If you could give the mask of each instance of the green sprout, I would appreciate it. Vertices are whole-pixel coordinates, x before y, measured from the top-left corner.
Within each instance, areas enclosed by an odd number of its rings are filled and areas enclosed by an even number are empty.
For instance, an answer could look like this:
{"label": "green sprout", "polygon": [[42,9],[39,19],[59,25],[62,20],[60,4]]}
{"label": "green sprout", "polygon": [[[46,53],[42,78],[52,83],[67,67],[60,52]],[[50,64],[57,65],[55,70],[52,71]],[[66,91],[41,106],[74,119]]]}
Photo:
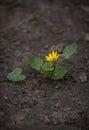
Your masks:
{"label": "green sprout", "polygon": [[45,75],[45,76],[50,78],[56,80],[63,78],[67,73],[67,69],[61,66],[56,64],[58,59],[58,58],[63,57],[66,59],[70,58],[76,51],[77,47],[77,44],[73,43],[74,44],[69,45],[64,49],[62,54],[60,54],[56,51],[53,51],[46,56],[45,57],[45,61],[44,61],[39,57],[31,55],[28,56],[28,61],[31,67],[35,69],[41,73]]}
{"label": "green sprout", "polygon": [[7,78],[9,81],[16,82],[22,81],[26,79],[26,76],[22,74],[22,69],[20,68],[15,68],[12,72],[7,75]]}

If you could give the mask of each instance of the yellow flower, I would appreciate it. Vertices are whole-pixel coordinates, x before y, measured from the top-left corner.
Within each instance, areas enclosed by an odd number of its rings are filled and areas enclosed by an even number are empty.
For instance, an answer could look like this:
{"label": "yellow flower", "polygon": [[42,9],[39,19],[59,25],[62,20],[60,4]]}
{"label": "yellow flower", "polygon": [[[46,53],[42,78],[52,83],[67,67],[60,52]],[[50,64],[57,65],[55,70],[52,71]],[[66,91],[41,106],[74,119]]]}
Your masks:
{"label": "yellow flower", "polygon": [[53,62],[57,61],[58,57],[59,59],[60,53],[59,55],[57,51],[52,51],[52,53],[49,53],[46,57],[45,55],[45,60],[49,62]]}

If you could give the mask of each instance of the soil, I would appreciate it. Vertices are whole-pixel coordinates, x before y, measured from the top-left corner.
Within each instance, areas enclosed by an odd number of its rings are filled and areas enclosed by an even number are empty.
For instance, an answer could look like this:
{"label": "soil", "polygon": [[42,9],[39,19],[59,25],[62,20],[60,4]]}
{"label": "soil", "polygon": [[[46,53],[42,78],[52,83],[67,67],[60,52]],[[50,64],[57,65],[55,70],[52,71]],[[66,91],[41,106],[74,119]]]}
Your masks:
{"label": "soil", "polygon": [[[89,8],[89,6],[85,4],[84,5],[72,1],[64,0],[48,1],[44,1],[38,0],[37,2],[24,4],[4,4],[0,6],[0,68],[0,130],[62,130],[89,130],[89,13],[88,11],[83,8]],[[27,58],[28,55],[31,54],[39,56],[44,60],[45,55],[52,50],[56,50],[62,52],[63,48],[73,42],[77,43],[78,47],[76,54],[71,57],[70,59],[66,60],[59,59],[58,63],[64,66],[68,69],[68,73],[63,79],[56,81],[48,79],[34,70],[28,65]],[[9,82],[6,77],[8,73],[16,67],[21,67],[23,70],[23,72],[26,76],[26,80],[18,83]]]}

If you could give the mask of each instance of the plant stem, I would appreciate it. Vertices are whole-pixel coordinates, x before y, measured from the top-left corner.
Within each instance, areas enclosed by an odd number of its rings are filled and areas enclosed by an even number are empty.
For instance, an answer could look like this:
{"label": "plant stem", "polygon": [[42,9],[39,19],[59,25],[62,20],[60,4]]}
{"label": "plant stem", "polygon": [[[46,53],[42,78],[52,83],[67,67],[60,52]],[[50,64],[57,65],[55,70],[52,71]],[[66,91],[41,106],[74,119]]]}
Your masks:
{"label": "plant stem", "polygon": [[53,62],[53,74],[54,74],[56,62]]}

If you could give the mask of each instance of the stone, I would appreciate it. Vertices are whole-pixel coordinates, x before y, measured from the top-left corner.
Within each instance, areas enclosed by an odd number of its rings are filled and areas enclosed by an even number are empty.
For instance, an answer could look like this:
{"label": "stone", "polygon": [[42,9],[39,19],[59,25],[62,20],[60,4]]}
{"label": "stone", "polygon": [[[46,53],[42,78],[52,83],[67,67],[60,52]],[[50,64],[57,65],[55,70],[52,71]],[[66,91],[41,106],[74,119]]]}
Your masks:
{"label": "stone", "polygon": [[61,88],[61,84],[58,83],[55,87],[55,89],[60,89]]}
{"label": "stone", "polygon": [[89,41],[89,34],[88,32],[85,36],[85,40],[88,41]]}
{"label": "stone", "polygon": [[51,121],[47,115],[40,115],[42,121],[44,121],[44,123],[48,123],[47,124],[51,122]]}
{"label": "stone", "polygon": [[49,47],[49,45],[45,45],[44,48],[44,49],[48,49]]}
{"label": "stone", "polygon": [[79,78],[81,83],[83,83],[87,82],[87,78],[86,73],[83,72],[82,74],[81,72]]}

